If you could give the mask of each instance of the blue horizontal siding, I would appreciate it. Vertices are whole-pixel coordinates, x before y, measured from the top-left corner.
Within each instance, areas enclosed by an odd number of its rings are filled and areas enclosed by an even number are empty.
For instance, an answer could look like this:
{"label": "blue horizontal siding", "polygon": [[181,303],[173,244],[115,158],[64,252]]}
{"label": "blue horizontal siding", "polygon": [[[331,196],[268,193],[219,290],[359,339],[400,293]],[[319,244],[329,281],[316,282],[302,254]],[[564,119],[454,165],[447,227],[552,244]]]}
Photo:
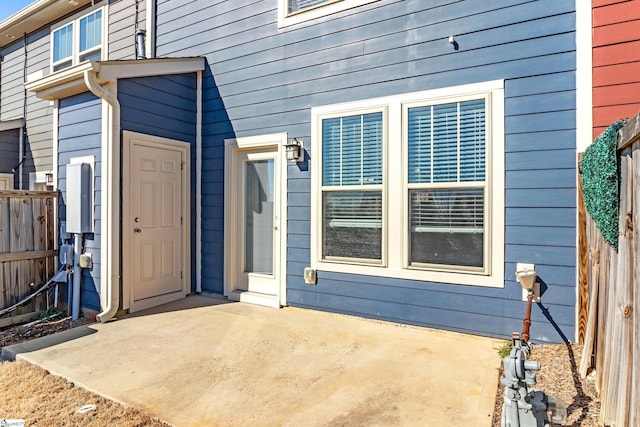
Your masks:
{"label": "blue horizontal siding", "polygon": [[94,189],[94,233],[84,235],[84,243],[85,251],[92,254],[93,267],[82,271],[81,306],[96,311],[101,311],[100,302],[100,261],[101,257],[100,240],[101,194],[102,185],[101,178],[101,144],[102,102],[93,94],[86,92],[59,100],[58,119],[58,187],[60,191],[59,206],[59,216],[62,221],[66,218],[66,166],[72,157],[80,157],[93,155],[95,159],[93,183]]}
{"label": "blue horizontal siding", "polygon": [[[515,262],[534,262],[548,290],[543,299],[551,320],[540,309],[535,315],[534,339],[560,341],[554,321],[566,336],[573,338],[575,317],[575,125],[575,6],[572,2],[511,0],[484,1],[480,0],[379,1],[295,26],[277,29],[277,2],[264,2],[220,0],[212,3],[159,0],[157,6],[157,51],[159,56],[206,56],[208,65],[203,81],[203,231],[203,275],[210,290],[222,292],[224,201],[224,139],[280,132],[305,140],[308,163],[288,166],[287,301],[293,305],[495,336],[507,336],[521,327],[523,308],[520,286],[514,279]],[[505,287],[487,288],[334,273],[319,271],[317,286],[303,285],[302,270],[310,264],[310,213],[317,200],[311,200],[310,172],[315,163],[311,132],[311,107],[492,80],[505,80]],[[454,34],[460,49],[454,50],[447,42],[449,36]]]}
{"label": "blue horizontal siding", "polygon": [[[560,150],[564,149],[575,150],[576,133],[574,128],[569,130],[539,131],[526,133],[510,134],[506,140],[506,151],[510,153],[528,151],[539,151]],[[568,159],[563,164],[568,164]]]}
{"label": "blue horizontal siding", "polygon": [[118,80],[118,96],[121,106],[121,125],[122,129],[191,143],[195,143],[196,105],[196,77],[194,73],[187,75],[173,75],[126,79]]}

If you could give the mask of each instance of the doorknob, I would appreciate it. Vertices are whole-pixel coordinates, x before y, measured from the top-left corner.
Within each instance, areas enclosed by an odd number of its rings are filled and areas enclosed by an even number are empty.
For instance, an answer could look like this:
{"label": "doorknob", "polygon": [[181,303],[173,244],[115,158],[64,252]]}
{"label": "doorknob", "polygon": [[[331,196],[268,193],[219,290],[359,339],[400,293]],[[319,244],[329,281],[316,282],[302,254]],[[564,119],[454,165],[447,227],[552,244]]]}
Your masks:
{"label": "doorknob", "polygon": [[136,227],[135,229],[134,227],[134,232],[137,233],[141,233],[142,230],[140,228]]}

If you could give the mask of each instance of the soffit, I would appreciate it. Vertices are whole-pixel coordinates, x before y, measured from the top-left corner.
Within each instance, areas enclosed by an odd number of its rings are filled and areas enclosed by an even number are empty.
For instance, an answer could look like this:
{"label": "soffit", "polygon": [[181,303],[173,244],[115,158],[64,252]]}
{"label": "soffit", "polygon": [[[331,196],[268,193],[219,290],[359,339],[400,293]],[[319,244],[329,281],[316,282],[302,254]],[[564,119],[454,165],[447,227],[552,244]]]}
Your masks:
{"label": "soffit", "polygon": [[54,22],[58,19],[92,2],[92,0],[36,0],[31,4],[0,22],[0,47],[3,47],[20,39],[25,33],[28,34],[36,30]]}

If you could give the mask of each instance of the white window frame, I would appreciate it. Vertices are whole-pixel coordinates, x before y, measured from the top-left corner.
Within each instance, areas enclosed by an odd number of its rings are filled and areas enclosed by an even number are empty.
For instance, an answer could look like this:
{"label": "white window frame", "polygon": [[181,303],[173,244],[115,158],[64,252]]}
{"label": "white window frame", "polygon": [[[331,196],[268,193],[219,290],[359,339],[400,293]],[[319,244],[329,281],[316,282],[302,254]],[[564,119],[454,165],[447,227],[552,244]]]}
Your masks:
{"label": "white window frame", "polygon": [[278,0],[278,27],[280,28],[304,22],[336,13],[352,8],[375,2],[380,0],[327,0],[327,2],[313,7],[292,13],[288,13],[288,6],[289,0]]}
{"label": "white window frame", "polygon": [[[56,26],[51,28],[50,39],[50,72],[56,72],[55,67],[65,63],[71,60],[70,66],[63,69],[76,65],[82,62],[80,58],[86,54],[100,50],[100,60],[106,60],[108,57],[107,47],[108,25],[106,25],[108,17],[108,10],[106,5],[104,6],[92,7],[87,10],[83,10],[80,14],[75,15],[56,24]],[[101,43],[82,52],[79,51],[80,45],[80,21],[85,18],[101,10]],[[72,38],[72,56],[54,62],[54,36],[57,31],[71,24]]]}
{"label": "white window frame", "polygon": [[[318,200],[320,205],[320,215],[322,215],[322,209],[323,191],[380,191],[382,196],[382,222],[381,227],[382,235],[381,260],[367,259],[363,259],[357,260],[353,258],[348,259],[334,258],[330,262],[339,263],[352,264],[356,263],[383,266],[387,266],[387,252],[386,248],[387,242],[387,224],[386,187],[384,180],[387,175],[386,148],[388,145],[388,109],[386,105],[380,104],[357,109],[352,111],[338,111],[331,113],[323,114],[320,119],[320,127],[322,120],[362,114],[378,113],[382,113],[382,184],[367,185],[361,186],[339,186],[335,187],[322,185],[322,176],[320,175],[318,183],[318,197],[312,200]],[[318,149],[322,149],[321,143]],[[318,225],[321,229],[322,224]],[[322,256],[320,247],[320,256]]]}
{"label": "white window frame", "polygon": [[[491,81],[347,103],[311,108],[312,144],[314,149],[311,190],[311,267],[317,270],[434,282],[492,287],[504,287],[504,227],[504,80]],[[486,156],[486,210],[485,258],[484,269],[437,266],[409,266],[408,232],[408,165],[406,125],[406,112],[408,108],[419,105],[441,104],[486,97],[487,126],[485,130],[487,139]],[[383,259],[381,264],[368,264],[349,259],[335,260],[322,260],[322,144],[321,135],[323,119],[371,112],[373,109],[384,110],[383,117],[383,203]],[[402,173],[393,173],[401,167]]]}

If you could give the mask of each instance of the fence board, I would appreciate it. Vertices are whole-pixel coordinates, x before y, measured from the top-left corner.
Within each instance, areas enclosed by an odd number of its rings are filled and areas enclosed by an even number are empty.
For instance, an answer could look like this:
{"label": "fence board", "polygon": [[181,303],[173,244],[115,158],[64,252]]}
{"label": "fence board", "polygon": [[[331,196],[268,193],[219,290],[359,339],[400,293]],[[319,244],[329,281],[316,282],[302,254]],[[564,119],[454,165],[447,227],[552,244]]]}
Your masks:
{"label": "fence board", "polygon": [[638,191],[640,187],[640,143],[636,142],[632,147],[633,188],[635,189],[632,208],[633,243],[634,245],[632,271],[633,294],[632,311],[632,337],[633,342],[632,347],[633,354],[632,359],[632,370],[631,375],[632,381],[629,401],[630,411],[629,417],[631,426],[640,426],[640,313],[640,203],[640,199]]}
{"label": "fence board", "polygon": [[[57,192],[50,192],[11,190],[13,191],[0,191],[0,308],[8,307],[30,294],[49,279],[56,272],[56,252],[54,207],[56,204]],[[24,317],[22,314],[37,315],[44,297],[39,297],[12,313],[12,319],[0,319],[2,324],[11,324]]]}
{"label": "fence board", "polygon": [[[10,239],[9,214],[9,198],[0,198],[0,253],[5,253],[10,251]],[[8,301],[10,290],[10,283],[9,265],[4,263],[0,263],[0,307],[5,307],[9,305]]]}
{"label": "fence board", "polygon": [[610,341],[615,339],[615,322],[611,321],[612,314],[615,314],[615,293],[616,275],[617,271],[616,266],[618,255],[616,251],[607,245],[608,262],[607,275],[604,279],[606,283],[605,292],[606,303],[604,306],[604,323],[603,334],[604,340],[602,350],[598,352],[597,357],[603,357],[602,367],[603,366],[601,381],[601,417],[610,416],[611,405],[616,403],[612,401],[612,383],[614,379],[610,373],[610,368],[615,358],[610,350],[611,346]]}
{"label": "fence board", "polygon": [[616,280],[611,282],[614,298],[609,319],[612,326],[612,336],[607,342],[612,358],[612,363],[608,366],[616,366],[617,374],[609,373],[608,406],[607,410],[614,425],[628,425],[628,397],[630,393],[631,376],[631,344],[632,340],[630,324],[630,313],[626,311],[630,306],[632,284],[630,280],[632,272],[630,262],[633,242],[629,226],[632,198],[632,176],[630,150],[625,148],[620,157],[620,201],[619,242],[618,259],[616,265]]}
{"label": "fence board", "polygon": [[[588,294],[583,298],[588,299],[588,295],[598,296],[599,292],[599,281],[600,259],[598,247],[589,247],[588,242],[594,240],[595,225],[591,217],[585,219],[585,235],[587,243],[587,247],[585,251],[587,255],[587,264],[585,273],[588,289]],[[595,352],[596,330],[598,324],[597,319],[598,309],[597,311],[598,297],[592,297],[589,301],[583,351],[582,354],[580,368],[580,373],[583,378],[588,374],[589,368],[593,367],[593,355]],[[584,209],[583,205],[580,209]]]}
{"label": "fence board", "polygon": [[[588,316],[589,312],[589,265],[590,255],[588,246],[587,225],[587,214],[584,205],[584,198],[582,192],[582,175],[578,174],[578,245],[579,249],[578,280],[578,299],[577,303],[578,315],[578,343],[582,344],[586,344],[586,337],[589,321]],[[578,154],[578,163],[582,161],[583,153]],[[589,354],[591,354],[593,343],[589,343]],[[593,339],[593,329],[592,334],[589,338]]]}

